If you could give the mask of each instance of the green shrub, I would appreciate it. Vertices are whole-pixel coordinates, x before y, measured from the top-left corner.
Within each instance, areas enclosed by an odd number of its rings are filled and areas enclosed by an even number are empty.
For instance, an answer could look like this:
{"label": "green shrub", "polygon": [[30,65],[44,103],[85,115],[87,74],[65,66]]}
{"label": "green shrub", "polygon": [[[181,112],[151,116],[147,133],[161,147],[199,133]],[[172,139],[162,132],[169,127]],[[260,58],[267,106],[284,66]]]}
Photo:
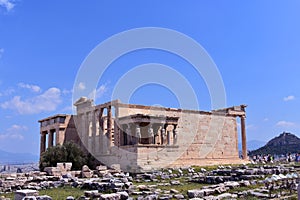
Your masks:
{"label": "green shrub", "polygon": [[82,150],[81,150],[79,146],[72,142],[66,142],[65,144],[61,145],[57,145],[49,148],[44,152],[41,154],[40,165],[40,170],[43,171],[45,167],[55,167],[58,162],[72,162],[72,169],[75,170],[80,170],[83,165],[88,164],[88,161],[91,159],[89,155]]}

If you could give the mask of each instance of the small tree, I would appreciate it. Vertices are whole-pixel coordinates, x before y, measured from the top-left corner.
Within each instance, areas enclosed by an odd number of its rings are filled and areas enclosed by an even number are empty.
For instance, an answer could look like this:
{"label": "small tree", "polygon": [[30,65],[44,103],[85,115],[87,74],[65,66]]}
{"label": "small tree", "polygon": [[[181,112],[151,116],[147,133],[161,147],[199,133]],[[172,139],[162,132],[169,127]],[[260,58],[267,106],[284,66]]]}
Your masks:
{"label": "small tree", "polygon": [[79,170],[83,165],[87,163],[87,154],[78,147],[75,143],[71,142],[66,142],[65,144],[61,145],[54,146],[47,149],[45,152],[41,154],[40,165],[40,170],[43,171],[45,167],[55,167],[58,162],[72,162],[72,169]]}

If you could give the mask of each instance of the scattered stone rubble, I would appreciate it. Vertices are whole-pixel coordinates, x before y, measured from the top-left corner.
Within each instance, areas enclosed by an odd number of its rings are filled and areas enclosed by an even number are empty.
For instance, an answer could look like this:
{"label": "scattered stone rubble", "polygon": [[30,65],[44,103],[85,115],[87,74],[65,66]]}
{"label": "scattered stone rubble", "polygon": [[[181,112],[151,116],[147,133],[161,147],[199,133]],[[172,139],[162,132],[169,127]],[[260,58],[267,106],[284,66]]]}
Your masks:
{"label": "scattered stone rubble", "polygon": [[[297,183],[299,180],[298,172],[300,172],[300,166],[264,166],[250,167],[246,166],[234,167],[227,167],[219,166],[217,170],[208,171],[202,168],[195,170],[194,168],[176,169],[168,169],[149,173],[131,174],[120,171],[118,164],[109,169],[105,166],[98,166],[95,171],[90,169],[86,166],[83,166],[81,171],[71,171],[72,163],[59,163],[56,167],[46,168],[44,172],[13,173],[9,174],[1,174],[0,183],[0,193],[15,192],[15,199],[20,200],[28,199],[37,200],[51,200],[51,196],[39,196],[37,191],[45,189],[69,186],[82,189],[84,194],[80,199],[121,200],[131,199],[144,200],[191,199],[220,200],[218,199],[235,199],[253,196],[259,199],[272,198],[294,194],[297,189]],[[184,192],[177,190],[178,186],[183,186],[190,183],[199,184],[199,188],[189,190]],[[76,198],[70,196],[65,199],[71,200]]]}

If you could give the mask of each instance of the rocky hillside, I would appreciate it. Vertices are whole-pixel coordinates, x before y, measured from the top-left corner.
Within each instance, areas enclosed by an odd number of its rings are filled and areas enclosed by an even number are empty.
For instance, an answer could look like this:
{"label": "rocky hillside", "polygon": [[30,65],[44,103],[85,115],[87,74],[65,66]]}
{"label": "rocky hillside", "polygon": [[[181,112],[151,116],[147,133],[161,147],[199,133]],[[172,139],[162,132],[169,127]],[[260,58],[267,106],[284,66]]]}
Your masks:
{"label": "rocky hillside", "polygon": [[276,154],[278,155],[290,153],[296,153],[300,152],[300,138],[299,138],[295,135],[291,133],[285,132],[283,132],[283,133],[276,137],[272,139],[264,146],[256,150],[250,152],[250,155],[265,154]]}

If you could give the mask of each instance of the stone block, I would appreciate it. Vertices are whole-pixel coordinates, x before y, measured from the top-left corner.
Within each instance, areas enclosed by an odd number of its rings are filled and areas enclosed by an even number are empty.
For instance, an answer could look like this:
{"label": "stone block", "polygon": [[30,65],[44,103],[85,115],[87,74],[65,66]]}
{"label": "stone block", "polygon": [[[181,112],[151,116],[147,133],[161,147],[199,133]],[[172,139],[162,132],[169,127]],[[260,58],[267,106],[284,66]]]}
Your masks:
{"label": "stone block", "polygon": [[65,162],[65,167],[66,171],[71,171],[72,167],[72,163],[70,162],[66,163]]}
{"label": "stone block", "polygon": [[37,196],[37,198],[35,199],[40,200],[52,200],[52,198],[51,197],[47,195],[42,195],[44,196]]}
{"label": "stone block", "polygon": [[86,165],[85,164],[82,168],[81,173],[81,177],[84,178],[91,178],[93,175],[93,171],[89,169],[90,168]]}
{"label": "stone block", "polygon": [[14,195],[14,200],[21,200],[25,197],[30,197],[31,199],[32,195],[34,197],[39,195],[39,192],[36,190],[24,189],[26,190],[17,190]]}
{"label": "stone block", "polygon": [[57,167],[60,171],[65,172],[71,171],[72,165],[72,163],[68,162],[66,163],[57,163]]}
{"label": "stone block", "polygon": [[53,176],[60,176],[61,174],[61,170],[56,167],[47,167],[43,169],[45,170],[44,171],[48,174],[46,175]]}
{"label": "stone block", "polygon": [[110,168],[116,170],[120,171],[121,169],[120,164],[112,164]]}
{"label": "stone block", "polygon": [[85,191],[84,194],[86,197],[95,198],[100,197],[101,193],[98,192],[98,190],[92,190],[90,191]]}
{"label": "stone block", "polygon": [[101,165],[99,166],[98,167],[97,165],[96,170],[100,171],[104,171],[107,170],[107,166]]}
{"label": "stone block", "polygon": [[195,189],[193,190],[188,190],[188,197],[191,198],[203,197],[204,195],[204,191],[203,190],[199,190]]}
{"label": "stone block", "polygon": [[100,200],[120,200],[121,198],[121,194],[116,193],[113,193],[109,194],[104,194],[100,195]]}
{"label": "stone block", "polygon": [[122,195],[120,196],[121,200],[127,200],[129,198],[129,194],[125,191],[120,191],[122,192],[118,192],[116,193]]}

